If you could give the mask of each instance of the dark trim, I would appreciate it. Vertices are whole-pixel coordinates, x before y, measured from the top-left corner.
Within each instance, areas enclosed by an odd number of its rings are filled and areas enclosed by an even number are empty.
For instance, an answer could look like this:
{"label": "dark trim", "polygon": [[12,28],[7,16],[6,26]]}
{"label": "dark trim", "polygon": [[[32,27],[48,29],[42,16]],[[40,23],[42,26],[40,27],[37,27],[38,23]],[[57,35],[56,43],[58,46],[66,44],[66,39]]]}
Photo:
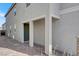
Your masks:
{"label": "dark trim", "polygon": [[6,14],[5,13],[5,17],[6,17],[16,4],[17,3],[13,3]]}

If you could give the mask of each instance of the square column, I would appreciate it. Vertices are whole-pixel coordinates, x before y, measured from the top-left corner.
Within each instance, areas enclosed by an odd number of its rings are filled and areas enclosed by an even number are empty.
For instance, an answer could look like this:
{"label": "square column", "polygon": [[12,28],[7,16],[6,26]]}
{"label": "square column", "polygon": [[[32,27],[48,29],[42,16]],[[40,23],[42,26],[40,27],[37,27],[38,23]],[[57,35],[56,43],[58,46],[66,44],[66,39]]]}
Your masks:
{"label": "square column", "polygon": [[45,18],[45,53],[48,55],[52,55],[52,18],[48,16],[46,17]]}
{"label": "square column", "polygon": [[29,46],[32,47],[33,47],[34,43],[33,44],[34,37],[34,33],[33,35],[34,30],[33,32],[34,28],[33,25],[34,27],[33,21],[30,21],[30,22],[29,26],[30,24],[29,29]]}

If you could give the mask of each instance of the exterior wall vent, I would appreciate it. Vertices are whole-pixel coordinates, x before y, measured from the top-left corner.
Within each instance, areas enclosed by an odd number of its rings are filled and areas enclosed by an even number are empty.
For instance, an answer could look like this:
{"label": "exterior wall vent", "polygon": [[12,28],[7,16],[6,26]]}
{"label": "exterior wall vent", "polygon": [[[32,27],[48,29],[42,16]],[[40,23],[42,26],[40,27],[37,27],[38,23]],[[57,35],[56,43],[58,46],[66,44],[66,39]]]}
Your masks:
{"label": "exterior wall vent", "polygon": [[30,3],[26,3],[26,8],[30,6]]}

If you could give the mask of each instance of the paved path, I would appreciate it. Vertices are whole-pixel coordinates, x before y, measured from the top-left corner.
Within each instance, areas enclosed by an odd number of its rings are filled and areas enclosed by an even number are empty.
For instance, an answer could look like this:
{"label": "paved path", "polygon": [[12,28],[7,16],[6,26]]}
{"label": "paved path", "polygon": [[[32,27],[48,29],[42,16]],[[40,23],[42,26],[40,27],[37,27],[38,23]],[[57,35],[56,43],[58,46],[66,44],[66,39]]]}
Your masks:
{"label": "paved path", "polygon": [[13,39],[8,38],[3,36],[1,37],[0,35],[0,56],[39,56],[44,54],[41,54],[40,48],[38,47],[34,47],[32,48],[27,45],[29,44],[24,44],[20,43],[17,41]]}

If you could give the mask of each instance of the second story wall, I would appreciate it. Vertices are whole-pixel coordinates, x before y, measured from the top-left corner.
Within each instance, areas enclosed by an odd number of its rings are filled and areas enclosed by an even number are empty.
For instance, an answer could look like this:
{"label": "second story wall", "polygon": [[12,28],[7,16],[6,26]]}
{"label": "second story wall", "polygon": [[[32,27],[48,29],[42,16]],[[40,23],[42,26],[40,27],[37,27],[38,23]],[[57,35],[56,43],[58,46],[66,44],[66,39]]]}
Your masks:
{"label": "second story wall", "polygon": [[60,3],[50,3],[49,5],[50,9],[49,7],[49,12],[51,16],[59,18],[60,8]]}
{"label": "second story wall", "polygon": [[69,8],[76,6],[79,6],[79,3],[61,3],[61,9],[60,7],[61,10]]}
{"label": "second story wall", "polygon": [[50,4],[44,3],[46,4],[40,3],[36,4],[38,3],[32,3],[27,7],[26,8],[26,4],[23,3],[19,4],[21,3],[17,4],[16,10],[17,8],[17,13],[16,18],[17,16],[18,21],[22,21],[29,20],[33,18],[38,17],[44,15],[46,15],[48,13],[49,5]]}

